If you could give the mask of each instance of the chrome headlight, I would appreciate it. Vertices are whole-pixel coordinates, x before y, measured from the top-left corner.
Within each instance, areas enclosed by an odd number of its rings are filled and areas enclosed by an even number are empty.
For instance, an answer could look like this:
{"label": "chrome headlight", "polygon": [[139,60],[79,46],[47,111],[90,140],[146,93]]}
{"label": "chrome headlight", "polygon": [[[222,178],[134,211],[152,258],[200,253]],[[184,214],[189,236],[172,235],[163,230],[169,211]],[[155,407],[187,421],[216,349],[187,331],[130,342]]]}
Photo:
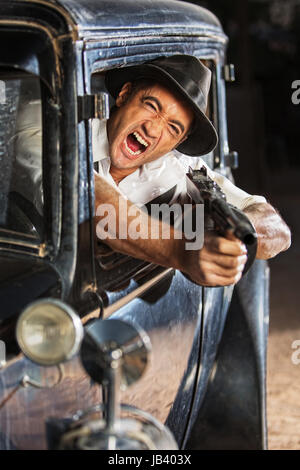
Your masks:
{"label": "chrome headlight", "polygon": [[17,341],[21,349],[26,356],[33,361],[41,365],[50,366],[59,364],[61,362],[69,359],[78,352],[83,336],[83,327],[79,316],[74,312],[72,308],[61,301],[50,298],[34,302],[23,311],[18,320],[16,330]]}

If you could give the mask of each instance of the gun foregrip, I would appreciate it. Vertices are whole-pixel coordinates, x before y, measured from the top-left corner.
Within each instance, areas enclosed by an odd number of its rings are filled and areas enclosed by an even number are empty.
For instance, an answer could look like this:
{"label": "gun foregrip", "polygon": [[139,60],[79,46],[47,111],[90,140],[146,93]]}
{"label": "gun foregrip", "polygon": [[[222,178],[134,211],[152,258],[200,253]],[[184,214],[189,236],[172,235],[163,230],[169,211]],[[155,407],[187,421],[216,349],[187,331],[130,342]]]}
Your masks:
{"label": "gun foregrip", "polygon": [[211,202],[211,214],[217,228],[225,235],[226,230],[230,230],[234,235],[246,245],[253,245],[257,240],[257,235],[255,230],[253,226],[247,217],[243,212],[221,199],[212,199]]}

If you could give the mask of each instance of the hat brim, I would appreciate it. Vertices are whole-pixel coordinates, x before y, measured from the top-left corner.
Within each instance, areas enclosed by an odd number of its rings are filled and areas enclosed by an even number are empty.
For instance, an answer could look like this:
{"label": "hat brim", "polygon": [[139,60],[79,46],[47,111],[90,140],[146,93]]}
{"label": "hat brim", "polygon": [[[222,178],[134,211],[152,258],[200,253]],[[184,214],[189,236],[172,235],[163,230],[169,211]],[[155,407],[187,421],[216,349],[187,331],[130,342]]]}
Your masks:
{"label": "hat brim", "polygon": [[105,80],[106,87],[112,96],[116,98],[124,83],[139,79],[148,78],[156,80],[166,86],[170,89],[170,87],[184,99],[192,109],[195,116],[195,120],[192,132],[183,143],[176,147],[178,151],[190,156],[199,156],[207,154],[215,148],[218,142],[218,138],[217,133],[213,125],[206,115],[201,110],[185,90],[168,72],[153,64],[149,63],[136,66],[122,67],[110,70],[106,73]]}

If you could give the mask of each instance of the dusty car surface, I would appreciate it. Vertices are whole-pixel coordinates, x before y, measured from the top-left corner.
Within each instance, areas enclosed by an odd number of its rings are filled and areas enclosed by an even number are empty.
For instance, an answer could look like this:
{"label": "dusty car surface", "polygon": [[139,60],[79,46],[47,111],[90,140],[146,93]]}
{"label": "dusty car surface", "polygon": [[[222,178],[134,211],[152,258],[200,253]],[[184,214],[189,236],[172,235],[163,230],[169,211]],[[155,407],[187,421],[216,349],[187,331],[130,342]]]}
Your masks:
{"label": "dusty car surface", "polygon": [[[57,446],[59,424],[78,413],[104,401],[103,387],[91,379],[83,365],[79,322],[86,329],[95,322],[119,320],[146,333],[152,343],[152,357],[140,379],[120,393],[119,400],[149,413],[171,431],[180,449],[266,449],[265,366],[268,313],[268,269],[265,262],[257,260],[236,287],[203,288],[190,281],[180,272],[114,253],[99,246],[95,239],[93,167],[98,167],[92,156],[91,121],[93,117],[107,118],[107,93],[104,86],[104,74],[109,69],[123,65],[138,64],[163,55],[191,54],[204,61],[211,69],[213,76],[208,113],[219,133],[219,143],[215,151],[204,158],[210,167],[228,175],[235,162],[235,154],[229,152],[226,118],[225,79],[231,79],[231,69],[225,62],[227,38],[217,18],[204,8],[174,0],[139,0],[137,9],[135,1],[97,0],[0,0],[0,34],[2,47],[0,51],[0,146],[0,338],[6,347],[6,358],[0,370],[0,449],[44,449]],[[31,331],[30,316],[20,325],[20,315],[34,303],[38,306],[35,315],[45,318],[38,329]],[[38,164],[33,181],[24,169],[24,163]],[[66,339],[55,352],[50,346],[56,338]],[[25,346],[16,336],[16,325],[23,330]],[[38,344],[36,356],[22,352]],[[68,327],[75,336],[67,348]],[[63,323],[63,315],[67,315],[71,325]],[[94,98],[102,105],[95,110]],[[46,324],[55,317],[57,323]]]}

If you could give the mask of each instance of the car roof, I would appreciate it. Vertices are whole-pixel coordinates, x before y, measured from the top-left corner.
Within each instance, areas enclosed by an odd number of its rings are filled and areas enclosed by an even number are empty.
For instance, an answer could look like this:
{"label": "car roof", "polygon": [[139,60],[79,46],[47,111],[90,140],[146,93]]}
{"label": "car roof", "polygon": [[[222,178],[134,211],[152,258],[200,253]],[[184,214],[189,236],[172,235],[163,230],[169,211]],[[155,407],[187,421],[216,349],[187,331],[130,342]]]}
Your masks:
{"label": "car roof", "polygon": [[162,35],[164,30],[168,34],[172,31],[176,34],[180,33],[188,35],[192,34],[216,35],[224,40],[225,36],[219,21],[215,15],[206,9],[197,5],[177,0],[57,0],[48,3],[57,4],[63,6],[73,20],[76,25],[79,38],[92,38],[108,36],[108,35],[117,36],[126,35],[135,33],[138,35],[146,35],[150,30],[152,35],[155,31]]}

